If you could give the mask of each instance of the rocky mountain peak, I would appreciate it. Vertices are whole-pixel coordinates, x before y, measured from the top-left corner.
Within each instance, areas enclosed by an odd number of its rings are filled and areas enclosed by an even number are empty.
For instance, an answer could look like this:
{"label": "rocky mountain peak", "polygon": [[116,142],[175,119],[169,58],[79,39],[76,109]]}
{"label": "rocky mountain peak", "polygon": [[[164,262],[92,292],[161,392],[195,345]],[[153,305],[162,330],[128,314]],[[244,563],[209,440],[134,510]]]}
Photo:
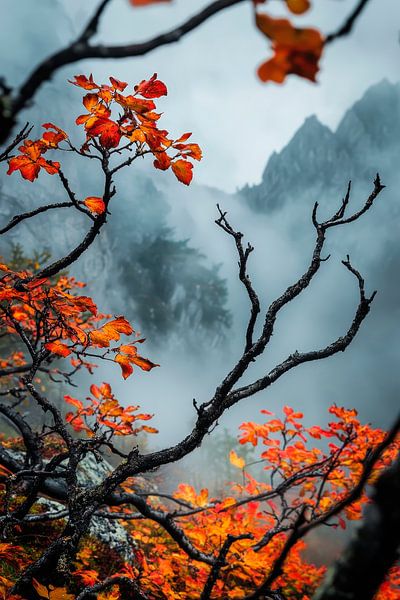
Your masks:
{"label": "rocky mountain peak", "polygon": [[285,205],[310,190],[317,192],[322,189],[327,196],[340,194],[348,179],[370,182],[376,172],[380,171],[384,175],[393,172],[395,162],[400,156],[400,84],[392,84],[387,80],[383,80],[370,88],[345,114],[335,132],[320,122],[315,115],[309,116],[284,148],[278,153],[274,152],[268,161],[259,185],[244,187],[240,194],[252,208],[259,212],[269,212]]}

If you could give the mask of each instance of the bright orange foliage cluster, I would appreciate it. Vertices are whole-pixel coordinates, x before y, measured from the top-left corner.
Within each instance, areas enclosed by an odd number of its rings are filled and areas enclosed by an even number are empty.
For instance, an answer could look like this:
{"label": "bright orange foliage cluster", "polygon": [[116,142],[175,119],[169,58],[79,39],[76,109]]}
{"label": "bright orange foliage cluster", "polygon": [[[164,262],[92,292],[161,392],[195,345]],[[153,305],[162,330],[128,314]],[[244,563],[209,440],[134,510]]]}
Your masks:
{"label": "bright orange foliage cluster", "polygon": [[[213,598],[238,600],[262,583],[278,557],[286,541],[291,520],[283,518],[285,511],[293,511],[302,506],[308,506],[307,520],[328,516],[330,508],[348,493],[357,482],[367,453],[375,448],[385,436],[383,431],[360,423],[356,411],[332,406],[329,412],[335,418],[325,427],[304,427],[301,413],[285,406],[283,419],[272,418],[261,424],[250,422],[241,424],[240,444],[262,445],[261,459],[265,461],[265,477],[253,477],[243,461],[238,463],[236,453],[231,454],[233,464],[243,470],[244,482],[228,484],[227,497],[212,498],[206,488],[198,492],[189,484],[180,484],[173,496],[187,507],[188,516],[182,516],[178,521],[193,546],[205,554],[216,555],[227,535],[248,534],[248,538],[236,541],[232,546],[213,592]],[[124,575],[140,582],[143,590],[151,600],[194,600],[206,582],[210,567],[187,557],[162,527],[145,519],[124,522],[136,547],[134,563],[125,565],[116,575]],[[300,540],[292,549],[285,563],[282,574],[273,585],[273,589],[280,589],[286,598],[293,600],[310,600],[323,578],[326,568],[317,566],[305,558],[306,541]],[[99,581],[96,551],[85,545],[78,555],[74,576],[87,585]],[[393,568],[374,600],[397,600],[400,587],[400,568]],[[361,519],[362,506],[368,501],[364,494],[361,499],[346,508],[344,515],[332,518],[329,525],[344,528],[347,520]],[[400,440],[396,440],[384,453],[374,469],[370,482],[394,459],[400,449]],[[109,402],[112,397],[111,389],[105,383],[100,389],[92,385],[91,392],[97,402]],[[6,560],[23,560],[21,547],[11,553],[5,543],[2,550]],[[104,600],[123,600],[116,587],[98,597]],[[165,505],[154,497],[152,507],[171,513],[176,507]],[[81,415],[86,414],[82,402],[68,398],[68,402],[76,406]],[[313,442],[325,439],[331,440],[328,446],[314,447]],[[135,484],[134,480],[123,485],[124,491],[135,490]],[[129,513],[131,509],[118,507],[109,510]],[[268,543],[260,543],[270,535]],[[136,415],[142,419],[150,415]]]}
{"label": "bright orange foliage cluster", "polygon": [[32,181],[37,178],[41,168],[44,168],[49,174],[53,174],[57,173],[60,167],[60,163],[44,159],[43,156],[48,150],[58,148],[59,143],[67,138],[67,134],[51,123],[47,123],[43,125],[46,130],[40,140],[35,141],[25,140],[22,146],[19,147],[21,154],[12,158],[9,162],[9,168],[7,174],[9,175],[18,170],[25,179]]}
{"label": "bright orange foliage cluster", "polygon": [[136,421],[145,421],[151,419],[153,415],[147,414],[134,414],[139,408],[139,406],[129,406],[125,408],[122,407],[112,393],[111,387],[108,383],[104,383],[99,387],[93,384],[91,384],[90,391],[93,396],[86,399],[91,403],[85,408],[83,402],[69,395],[64,396],[65,402],[73,406],[77,409],[75,413],[70,412],[66,414],[66,421],[70,423],[76,432],[84,431],[91,437],[102,433],[107,428],[110,435],[136,435],[142,431],[149,433],[157,433],[157,429],[144,425],[137,427],[133,426]]}
{"label": "bright orange foliage cluster", "polygon": [[[145,341],[136,337],[131,343],[118,346],[111,346],[112,341],[118,341],[122,334],[130,336],[135,333],[127,320],[121,316],[107,322],[97,329],[94,324],[105,319],[107,315],[100,314],[91,298],[74,294],[74,290],[82,288],[83,284],[70,277],[62,276],[55,282],[44,279],[37,280],[24,284],[24,290],[20,291],[15,287],[16,282],[30,277],[34,274],[27,270],[16,272],[10,269],[5,264],[0,264],[0,270],[5,273],[0,280],[0,329],[5,333],[20,336],[21,332],[33,347],[41,346],[46,353],[62,357],[71,356],[71,364],[74,369],[84,365],[90,372],[95,365],[87,361],[88,357],[97,357],[91,351],[98,348],[107,348],[108,359],[120,364],[124,378],[128,377],[133,371],[134,364],[145,370],[149,370],[158,365],[138,355],[135,344]],[[9,365],[17,366],[28,360],[19,352],[6,359]]]}
{"label": "bright orange foliage cluster", "polygon": [[[150,152],[155,156],[154,165],[157,169],[166,170],[171,167],[178,180],[188,185],[192,178],[192,171],[193,165],[187,158],[201,160],[202,154],[198,144],[192,143],[186,143],[192,133],[186,133],[177,140],[169,139],[167,131],[158,129],[157,122],[161,115],[155,112],[156,105],[153,100],[167,94],[167,87],[154,75],[147,81],[143,81],[134,87],[134,94],[123,95],[128,84],[110,76],[111,85],[97,85],[93,80],[92,75],[88,78],[83,75],[76,76],[72,83],[91,92],[84,96],[83,103],[88,112],[78,117],[76,123],[84,126],[87,137],[83,149],[88,150],[88,142],[94,138],[105,148],[117,148],[122,138],[134,143],[141,149],[147,148],[146,152]],[[118,109],[124,111],[116,120],[111,119],[113,105],[117,105]],[[171,157],[167,151],[172,152]]]}
{"label": "bright orange foliage cluster", "polygon": [[[128,146],[134,146],[137,155],[153,154],[155,168],[163,170],[171,168],[178,180],[186,185],[191,182],[193,165],[189,159],[200,161],[202,157],[201,148],[195,143],[187,143],[192,133],[185,133],[176,140],[169,138],[168,131],[158,128],[157,123],[162,114],[155,112],[154,99],[167,95],[167,87],[154,75],[148,80],[144,80],[135,86],[132,94],[122,94],[129,84],[110,77],[111,85],[95,83],[92,76],[77,75],[71,83],[88,91],[82,100],[87,112],[77,117],[76,124],[85,126],[86,140],[80,151],[88,156],[97,144],[104,149],[109,150],[118,148],[122,139]],[[60,168],[60,163],[45,159],[43,155],[49,150],[57,150],[62,142],[70,143],[68,134],[52,123],[43,124],[45,131],[40,139],[35,141],[27,140],[19,148],[21,154],[10,159],[8,175],[18,170],[25,179],[32,181],[37,178],[42,167],[50,174],[56,174]],[[106,209],[103,199],[92,195],[81,202],[94,214],[102,214]],[[112,108],[118,109],[119,115],[112,119]]]}
{"label": "bright orange foliage cluster", "polygon": [[[303,415],[286,406],[283,419],[274,418],[260,425],[252,422],[242,424],[240,443],[262,444],[265,449],[259,457],[265,461],[266,477],[255,479],[237,454],[230,454],[236,467],[243,468],[245,482],[230,484],[231,493],[222,500],[210,497],[207,489],[196,492],[192,486],[182,483],[173,496],[200,511],[178,521],[193,544],[204,553],[217,553],[227,535],[249,534],[251,538],[235,542],[228,556],[228,565],[223,568],[212,598],[240,599],[263,582],[288,537],[283,527],[289,523],[282,521],[283,512],[305,505],[309,507],[308,520],[330,513],[329,509],[349,492],[357,482],[367,453],[383,440],[384,432],[358,422],[356,411],[332,406],[329,412],[336,418],[324,429],[317,426],[306,428],[301,421]],[[211,567],[188,559],[163,529],[145,521],[135,521],[126,525],[140,548],[138,552],[142,582],[152,598],[180,600],[196,598],[204,585]],[[285,564],[283,574],[274,585],[274,589],[281,589],[284,596],[293,600],[309,600],[320,583],[325,572],[325,567],[317,567],[303,557],[307,542],[300,540],[292,550]],[[375,600],[395,600],[399,594],[400,569],[393,569],[378,595]],[[397,456],[400,446],[399,439],[384,454],[377,464],[370,481],[374,481],[378,474]],[[368,500],[364,494],[361,499],[346,508],[344,517],[349,520],[360,519],[362,507]],[[272,536],[271,541],[258,550],[255,544],[282,525],[282,531]],[[322,438],[332,439],[327,450],[311,446],[309,443]],[[336,526],[345,527],[345,519],[341,516],[332,519]],[[273,492],[279,485],[284,493],[285,503],[281,502],[279,494]],[[284,481],[292,482],[285,493]],[[138,577],[140,571],[133,569]]]}

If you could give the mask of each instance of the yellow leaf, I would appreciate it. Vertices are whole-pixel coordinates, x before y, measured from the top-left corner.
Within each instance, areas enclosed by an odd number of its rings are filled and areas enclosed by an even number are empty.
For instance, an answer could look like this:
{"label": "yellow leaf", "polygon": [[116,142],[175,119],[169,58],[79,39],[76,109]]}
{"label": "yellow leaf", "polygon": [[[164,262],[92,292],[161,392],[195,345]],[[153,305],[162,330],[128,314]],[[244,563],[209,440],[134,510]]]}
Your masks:
{"label": "yellow leaf", "polygon": [[235,451],[231,450],[229,455],[230,461],[232,465],[238,468],[243,469],[245,465],[245,460],[237,455]]}

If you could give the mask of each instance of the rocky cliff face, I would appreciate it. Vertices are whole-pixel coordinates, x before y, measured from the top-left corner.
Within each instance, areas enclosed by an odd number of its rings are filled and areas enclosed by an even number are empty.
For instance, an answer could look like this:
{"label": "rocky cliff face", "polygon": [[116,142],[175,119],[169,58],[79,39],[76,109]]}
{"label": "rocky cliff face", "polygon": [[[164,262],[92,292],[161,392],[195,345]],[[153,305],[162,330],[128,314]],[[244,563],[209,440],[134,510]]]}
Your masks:
{"label": "rocky cliff face", "polygon": [[314,116],[307,118],[302,126],[295,134],[287,146],[279,153],[274,153],[268,161],[260,184],[242,189],[241,194],[247,203],[257,212],[266,213],[280,209],[291,203],[307,202],[307,198],[317,199],[322,193],[327,202],[337,202],[341,195],[346,181],[352,179],[362,189],[368,186],[378,170],[386,180],[396,180],[400,158],[400,84],[392,84],[385,80],[368,89],[364,96],[347,111],[334,133]]}

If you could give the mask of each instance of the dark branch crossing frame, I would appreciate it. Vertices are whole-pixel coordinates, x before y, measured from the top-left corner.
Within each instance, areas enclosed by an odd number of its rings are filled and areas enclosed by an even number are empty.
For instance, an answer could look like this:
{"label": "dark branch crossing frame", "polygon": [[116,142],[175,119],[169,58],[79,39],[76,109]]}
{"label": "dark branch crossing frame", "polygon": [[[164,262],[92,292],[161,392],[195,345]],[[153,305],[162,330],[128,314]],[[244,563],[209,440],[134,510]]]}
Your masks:
{"label": "dark branch crossing frame", "polygon": [[[3,93],[0,97],[0,144],[5,143],[17,122],[19,115],[31,103],[41,86],[50,79],[61,67],[86,59],[113,59],[142,56],[160,47],[178,42],[185,36],[200,26],[214,16],[242,2],[249,3],[253,0],[215,0],[182,23],[172,29],[143,42],[120,45],[91,44],[92,38],[97,34],[101,20],[111,0],[102,0],[81,33],[71,44],[49,56],[32,71],[18,89],[14,89],[5,84],[4,80],[0,80],[0,89]],[[360,0],[339,28],[325,36],[325,45],[351,33],[358,19],[370,0]]]}

